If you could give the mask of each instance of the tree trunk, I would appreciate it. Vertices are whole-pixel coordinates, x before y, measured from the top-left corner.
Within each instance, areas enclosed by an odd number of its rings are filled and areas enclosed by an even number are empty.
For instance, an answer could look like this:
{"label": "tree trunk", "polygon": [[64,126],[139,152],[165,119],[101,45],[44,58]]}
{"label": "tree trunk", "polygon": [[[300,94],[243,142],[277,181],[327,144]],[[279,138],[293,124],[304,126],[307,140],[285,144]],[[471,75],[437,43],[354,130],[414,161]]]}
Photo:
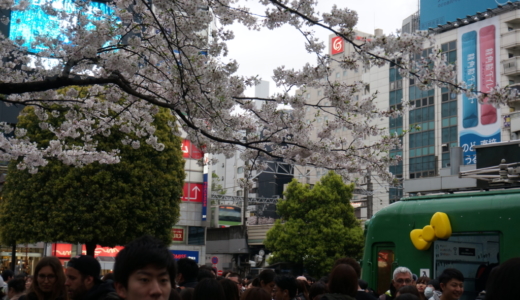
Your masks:
{"label": "tree trunk", "polygon": [[85,243],[86,247],[86,255],[94,257],[95,254],[96,242],[87,242]]}

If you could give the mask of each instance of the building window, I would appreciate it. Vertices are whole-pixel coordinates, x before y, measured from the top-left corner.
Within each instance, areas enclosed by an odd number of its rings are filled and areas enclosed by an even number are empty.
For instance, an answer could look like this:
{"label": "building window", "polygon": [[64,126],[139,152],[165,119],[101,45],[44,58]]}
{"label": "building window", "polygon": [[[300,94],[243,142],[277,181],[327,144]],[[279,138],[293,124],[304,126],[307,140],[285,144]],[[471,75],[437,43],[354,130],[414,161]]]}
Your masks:
{"label": "building window", "polygon": [[340,78],[341,75],[338,71],[336,74],[336,78]]}
{"label": "building window", "polygon": [[409,112],[409,124],[416,127],[411,129],[409,136],[409,168],[410,178],[417,178],[434,176],[437,174],[435,160],[435,124],[434,89],[426,90],[421,90],[416,84],[414,79],[410,79],[410,83],[409,92],[410,102],[415,104],[415,108]]}
{"label": "building window", "polygon": [[188,244],[191,245],[204,245],[205,243],[205,228],[203,227],[189,227],[188,238]]}
{"label": "building window", "polygon": [[343,76],[347,76],[347,70],[344,70],[343,72]]}
{"label": "building window", "polygon": [[[401,109],[402,107],[403,89],[402,91],[403,80],[396,65],[393,62],[390,66],[389,72],[390,90],[389,105],[391,109]],[[389,130],[391,135],[401,135],[403,132],[403,116],[399,116],[395,118],[389,118]],[[403,178],[403,163],[401,160],[397,165],[389,167],[389,171],[397,178]],[[402,189],[394,188],[389,188],[389,199],[390,203],[397,201],[402,197]],[[390,151],[390,156],[394,158],[397,154],[402,157],[403,153],[402,149],[395,149]],[[367,92],[370,92],[369,86]],[[402,137],[401,139],[401,146],[402,144]]]}
{"label": "building window", "polygon": [[442,88],[441,92],[442,94],[442,107],[441,111],[442,121],[442,136],[441,140],[442,146],[442,167],[447,168],[450,162],[450,157],[449,153],[451,147],[457,147],[458,143],[457,108],[457,94],[449,92],[448,88]]}
{"label": "building window", "polygon": [[441,47],[442,53],[446,55],[447,61],[450,64],[454,64],[456,67],[457,53],[457,48],[456,50],[457,40],[442,44],[441,43]]}
{"label": "building window", "polygon": [[243,196],[243,191],[242,190],[238,190],[237,192],[236,190],[236,196]]}
{"label": "building window", "polygon": [[320,96],[322,95],[322,91],[320,91],[322,90],[318,91],[317,95],[318,93],[318,96]]}
{"label": "building window", "polygon": [[238,167],[237,170],[238,175],[239,174],[244,173],[244,167]]}

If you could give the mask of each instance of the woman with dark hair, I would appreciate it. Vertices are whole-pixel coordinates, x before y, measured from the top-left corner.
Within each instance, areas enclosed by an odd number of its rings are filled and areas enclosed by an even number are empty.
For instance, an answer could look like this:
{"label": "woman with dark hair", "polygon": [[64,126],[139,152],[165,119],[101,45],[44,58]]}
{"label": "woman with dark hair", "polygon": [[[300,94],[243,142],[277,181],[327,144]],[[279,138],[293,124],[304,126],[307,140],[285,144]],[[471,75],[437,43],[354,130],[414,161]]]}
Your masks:
{"label": "woman with dark hair", "polygon": [[297,280],[298,286],[296,298],[298,300],[309,300],[309,295],[307,287],[307,281],[301,280]]}
{"label": "woman with dark hair", "polygon": [[270,300],[273,298],[272,297],[266,290],[259,287],[254,287],[247,289],[242,295],[240,299],[241,300]]}
{"label": "woman with dark hair", "polygon": [[216,279],[207,278],[199,282],[194,289],[193,300],[206,300],[210,299],[215,300],[226,300],[223,287]]}
{"label": "woman with dark hair", "polygon": [[328,290],[327,286],[324,282],[320,281],[316,281],[318,282],[313,283],[309,289],[309,299],[307,300],[316,300],[320,299],[322,295],[328,292]]}
{"label": "woman with dark hair", "polygon": [[225,278],[218,281],[222,285],[226,299],[227,300],[239,300],[240,296],[239,295],[239,290],[238,285],[236,282]]}
{"label": "woman with dark hair", "polygon": [[416,287],[419,293],[419,296],[420,300],[425,300],[429,299],[425,296],[424,292],[431,278],[424,276],[421,277],[420,276],[416,282]]}
{"label": "woman with dark hair", "polygon": [[492,269],[486,285],[486,291],[485,300],[498,300],[519,299],[518,285],[520,281],[520,257],[516,258],[512,258]]}
{"label": "woman with dark hair", "polygon": [[25,295],[19,298],[21,300],[66,300],[65,277],[61,263],[57,257],[45,257],[40,260],[35,268],[35,277],[29,290],[27,295]]}
{"label": "woman with dark hair", "polygon": [[258,287],[262,288],[271,295],[275,285],[274,279],[276,275],[274,271],[272,270],[266,269],[268,270],[263,270],[258,276],[258,277],[254,279],[252,284],[254,287]]}
{"label": "woman with dark hair", "polygon": [[408,285],[401,287],[397,293],[396,296],[397,297],[404,294],[412,294],[419,298],[420,298],[420,294],[416,286],[411,285]]}
{"label": "woman with dark hair", "polygon": [[356,294],[358,286],[358,282],[357,275],[356,271],[349,265],[344,264],[340,264],[335,267],[332,271],[329,277],[328,286],[329,292],[323,295],[322,300],[353,300]]}
{"label": "woman with dark hair", "polygon": [[27,292],[30,288],[32,284],[33,280],[34,279],[32,275],[28,275],[25,280],[25,289]]}

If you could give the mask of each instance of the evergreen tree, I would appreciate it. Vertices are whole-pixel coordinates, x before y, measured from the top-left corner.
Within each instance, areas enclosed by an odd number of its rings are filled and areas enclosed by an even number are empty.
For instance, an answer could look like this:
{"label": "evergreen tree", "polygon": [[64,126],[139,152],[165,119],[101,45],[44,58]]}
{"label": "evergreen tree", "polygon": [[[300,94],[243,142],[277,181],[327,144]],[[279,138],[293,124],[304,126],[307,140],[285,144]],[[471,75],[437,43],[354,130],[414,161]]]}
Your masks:
{"label": "evergreen tree", "polygon": [[294,179],[288,186],[284,194],[286,198],[278,202],[277,210],[282,219],[276,221],[275,225],[267,233],[267,237],[264,243],[267,248],[274,252],[270,263],[279,262],[288,262],[301,265],[311,274],[319,276],[325,274],[330,271],[334,262],[338,258],[346,256],[357,258],[361,258],[364,241],[362,229],[354,214],[354,210],[350,203],[354,184],[344,184],[341,176],[330,171],[312,189],[308,184],[303,184]]}
{"label": "evergreen tree", "polygon": [[[163,151],[157,151],[145,142],[146,137],[130,136],[120,130],[104,137],[97,135],[98,150],[120,149],[121,162],[117,164],[107,164],[93,163],[80,168],[64,164],[58,160],[50,160],[47,166],[40,168],[37,174],[30,174],[25,170],[18,170],[17,165],[20,161],[12,161],[9,165],[0,205],[0,236],[3,242],[11,244],[41,241],[51,242],[86,243],[88,255],[93,255],[96,244],[107,246],[123,245],[135,238],[145,234],[151,234],[167,243],[171,242],[171,228],[179,219],[179,204],[185,177],[180,138],[172,134],[171,124],[175,124],[175,119],[168,110],[161,110],[155,116],[156,135],[165,146]],[[33,108],[27,107],[20,116],[18,125],[28,130],[26,136],[37,143],[39,147],[46,147],[52,134],[41,129]],[[63,116],[66,111],[47,120],[57,128],[64,120]],[[121,141],[126,137],[134,142],[123,146]],[[59,105],[51,108],[59,112]]]}

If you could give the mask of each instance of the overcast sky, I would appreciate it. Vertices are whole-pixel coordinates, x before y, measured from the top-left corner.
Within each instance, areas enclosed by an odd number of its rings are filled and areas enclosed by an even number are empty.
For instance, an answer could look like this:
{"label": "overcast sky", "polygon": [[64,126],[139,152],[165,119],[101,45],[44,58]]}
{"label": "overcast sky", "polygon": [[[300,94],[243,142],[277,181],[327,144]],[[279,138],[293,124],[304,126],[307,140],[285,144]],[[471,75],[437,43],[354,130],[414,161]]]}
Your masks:
{"label": "overcast sky", "polygon": [[[304,40],[300,33],[287,26],[272,31],[268,30],[260,31],[249,31],[241,25],[234,25],[235,39],[229,43],[229,57],[236,59],[241,64],[237,74],[247,76],[258,75],[263,79],[271,82],[270,87],[271,94],[276,88],[271,80],[272,70],[278,66],[284,65],[289,68],[298,69],[307,62],[315,64],[315,58],[306,52],[304,46]],[[418,10],[418,0],[319,0],[319,12],[329,12],[334,4],[352,9],[358,12],[359,20],[356,29],[373,34],[375,28],[381,28],[385,34],[393,32],[402,27],[402,20],[409,16]],[[255,5],[255,1],[249,1],[245,2],[247,6],[253,7],[253,12],[263,15],[262,7]],[[328,47],[328,32],[315,30]],[[254,88],[245,92],[249,96],[254,96]]]}

